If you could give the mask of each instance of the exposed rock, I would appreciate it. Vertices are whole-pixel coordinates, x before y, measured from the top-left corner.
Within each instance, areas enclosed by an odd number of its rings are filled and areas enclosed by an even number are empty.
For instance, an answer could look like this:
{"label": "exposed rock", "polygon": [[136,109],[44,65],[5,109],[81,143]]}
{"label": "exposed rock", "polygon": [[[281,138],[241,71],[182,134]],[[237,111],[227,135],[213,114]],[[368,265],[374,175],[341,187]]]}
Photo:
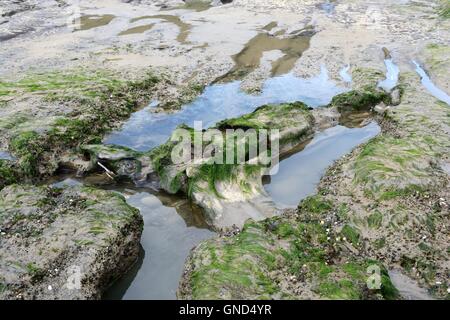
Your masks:
{"label": "exposed rock", "polygon": [[138,210],[128,206],[123,198],[117,194],[85,187],[67,187],[62,189],[56,188],[13,185],[0,190],[0,297],[4,299],[99,299],[106,288],[126,271],[137,259],[143,222]]}

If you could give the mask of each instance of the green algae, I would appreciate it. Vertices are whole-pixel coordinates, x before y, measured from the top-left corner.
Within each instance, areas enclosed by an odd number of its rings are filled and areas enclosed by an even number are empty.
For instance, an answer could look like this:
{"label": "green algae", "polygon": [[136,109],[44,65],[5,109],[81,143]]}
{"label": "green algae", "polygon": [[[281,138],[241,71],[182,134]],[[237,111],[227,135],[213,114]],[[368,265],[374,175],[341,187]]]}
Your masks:
{"label": "green algae", "polygon": [[[122,81],[111,77],[109,73],[100,71],[89,73],[84,72],[76,73],[69,71],[65,73],[49,73],[30,76],[18,81],[11,92],[15,95],[26,92],[33,94],[40,93],[52,98],[56,102],[65,102],[69,100],[81,109],[63,117],[57,117],[49,122],[49,127],[39,131],[29,131],[26,127],[32,127],[37,120],[24,115],[2,120],[0,124],[2,129],[11,128],[10,152],[18,158],[18,163],[16,175],[25,179],[37,179],[43,174],[54,172],[57,166],[54,162],[47,160],[59,156],[60,151],[76,148],[83,144],[99,143],[103,135],[119,121],[128,117],[146,99],[151,95],[151,90],[160,80],[151,73],[132,81]],[[12,181],[3,177],[0,181],[7,184]],[[5,88],[5,83],[1,82],[0,88]],[[10,88],[14,86],[8,82],[6,87]]]}

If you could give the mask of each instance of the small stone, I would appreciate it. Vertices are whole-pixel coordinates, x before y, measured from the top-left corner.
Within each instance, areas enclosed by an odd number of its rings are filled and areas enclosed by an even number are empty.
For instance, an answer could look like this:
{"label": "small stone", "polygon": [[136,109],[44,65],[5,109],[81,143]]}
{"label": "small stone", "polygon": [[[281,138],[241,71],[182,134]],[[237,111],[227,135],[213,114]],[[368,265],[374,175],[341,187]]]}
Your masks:
{"label": "small stone", "polygon": [[52,290],[52,286],[50,284],[48,287],[49,292],[50,291]]}

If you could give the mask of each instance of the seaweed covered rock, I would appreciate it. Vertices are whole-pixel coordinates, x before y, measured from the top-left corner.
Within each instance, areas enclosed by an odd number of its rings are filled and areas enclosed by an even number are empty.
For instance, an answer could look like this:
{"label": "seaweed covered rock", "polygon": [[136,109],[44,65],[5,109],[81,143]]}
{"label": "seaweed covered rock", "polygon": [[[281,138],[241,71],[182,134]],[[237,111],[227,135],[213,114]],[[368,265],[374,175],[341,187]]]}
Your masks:
{"label": "seaweed covered rock", "polygon": [[[277,149],[273,148],[274,142],[267,133],[268,158],[278,156],[309,138],[313,132],[314,119],[306,105],[298,102],[278,105],[266,105],[258,108],[253,112],[237,118],[221,121],[216,127],[201,131],[194,131],[194,129],[184,125],[178,127],[167,142],[147,152],[141,153],[125,148],[116,146],[90,145],[82,147],[83,151],[89,153],[92,169],[102,165],[104,170],[110,170],[114,177],[128,176],[138,183],[148,181],[156,182],[160,188],[172,194],[183,192],[205,209],[206,217],[212,225],[220,229],[236,225],[241,227],[248,218],[259,220],[274,215],[277,211],[265,192],[262,183],[262,177],[270,167],[270,163],[264,166],[259,163],[259,155],[250,155],[248,148],[250,136],[246,130],[258,137],[262,130],[277,130]],[[175,164],[173,158],[180,146],[185,148],[187,160]],[[202,140],[207,136],[221,138],[211,151],[211,143]],[[194,142],[200,138],[200,158],[193,156],[195,149]],[[242,162],[237,161],[237,150],[243,147]],[[227,157],[233,152],[231,163],[227,163]],[[188,141],[178,139],[184,134]],[[221,161],[216,162],[217,157],[221,157]],[[253,141],[258,145],[258,140]]]}
{"label": "seaweed covered rock", "polygon": [[332,226],[336,221],[321,220],[333,209],[332,204],[320,197],[312,197],[305,200],[298,213],[290,211],[281,216],[258,222],[248,221],[240,233],[234,236],[217,238],[202,243],[194,249],[186,265],[185,275],[180,283],[178,297],[182,299],[392,299],[398,298],[398,292],[392,284],[386,269],[379,261],[361,258],[355,253],[361,248],[359,243],[345,237],[345,229],[332,231]]}
{"label": "seaweed covered rock", "polygon": [[117,194],[85,187],[68,187],[63,189],[46,187],[12,185],[0,191],[0,297],[4,299],[98,299],[109,285],[126,271],[137,259],[143,222],[138,210],[127,205],[124,198]]}
{"label": "seaweed covered rock", "polygon": [[[11,104],[18,104],[18,112],[8,112],[0,117],[0,149],[8,150],[16,159],[8,172],[0,168],[0,187],[16,182],[35,182],[56,172],[66,157],[74,156],[78,147],[86,144],[99,143],[103,135],[127,117],[141,105],[147,103],[152,91],[161,80],[149,72],[133,80],[119,80],[118,75],[106,70],[83,70],[63,70],[56,72],[46,72],[35,74],[29,74],[14,82],[0,82],[0,95],[4,98],[19,97],[21,98],[12,100]],[[26,112],[21,109],[32,108]],[[11,170],[15,179],[11,179]]]}
{"label": "seaweed covered rock", "polygon": [[[235,225],[240,227],[250,218],[260,220],[278,213],[272,200],[267,196],[262,183],[262,177],[270,170],[270,166],[260,165],[247,153],[244,157],[249,159],[248,163],[227,164],[207,163],[202,165],[189,176],[189,194],[198,204],[204,208],[208,219],[216,227],[223,228]],[[218,123],[217,128],[223,131],[230,129],[254,130],[257,132],[262,129],[271,130],[279,130],[279,150],[268,147],[273,156],[279,156],[310,137],[313,131],[314,119],[307,107],[302,102],[288,104],[274,105],[266,105],[258,108],[253,112],[238,118],[230,119]],[[245,139],[240,140],[238,136],[235,144],[246,144],[250,142]]]}

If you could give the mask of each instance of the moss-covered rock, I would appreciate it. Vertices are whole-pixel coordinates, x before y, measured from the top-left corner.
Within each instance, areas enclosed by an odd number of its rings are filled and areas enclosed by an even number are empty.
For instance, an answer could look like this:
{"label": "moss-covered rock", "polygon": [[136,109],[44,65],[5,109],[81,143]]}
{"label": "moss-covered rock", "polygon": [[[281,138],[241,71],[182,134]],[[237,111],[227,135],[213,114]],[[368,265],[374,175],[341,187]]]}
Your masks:
{"label": "moss-covered rock", "polygon": [[[398,298],[398,292],[393,286],[385,269],[379,262],[366,260],[348,255],[344,247],[353,243],[341,240],[341,236],[331,230],[330,222],[323,220],[333,209],[325,199],[319,196],[306,198],[305,203],[296,214],[287,213],[283,216],[271,218],[260,222],[249,221],[241,232],[235,236],[209,240],[201,244],[194,250],[187,263],[185,276],[180,285],[178,297],[184,299],[297,299],[316,298],[327,299]],[[371,279],[370,269],[377,270],[379,286],[369,288],[368,283]]]}
{"label": "moss-covered rock", "polygon": [[[303,200],[296,211],[286,211],[282,216],[258,222],[249,222],[240,234],[211,240],[194,249],[186,265],[186,273],[179,290],[179,298],[285,298],[368,299],[378,298],[391,299],[402,298],[390,279],[386,268],[398,268],[424,286],[435,297],[448,297],[448,252],[447,237],[449,188],[448,161],[449,150],[448,129],[450,125],[448,106],[432,98],[420,84],[420,80],[415,74],[405,73],[400,76],[400,85],[403,92],[399,105],[389,109],[381,120],[383,130],[382,134],[339,161],[327,171],[319,186],[318,195]],[[382,101],[385,94],[364,96],[353,92],[334,99],[342,105],[366,106]],[[369,83],[376,84],[380,78],[378,72],[372,72],[373,77],[355,78],[357,91]],[[381,286],[374,290],[372,285],[368,285],[373,270],[378,270]],[[257,233],[252,250],[239,241]],[[242,275],[246,280],[238,279],[236,275]]]}
{"label": "moss-covered rock", "polygon": [[[100,298],[103,292],[109,285],[132,265],[137,258],[143,222],[138,210],[127,205],[124,198],[117,194],[85,187],[70,187],[62,189],[46,187],[12,185],[0,191],[0,269],[2,288],[0,296],[5,299],[85,299]],[[70,282],[74,271],[80,272],[78,281]],[[80,288],[72,287],[78,283]]]}
{"label": "moss-covered rock", "polygon": [[[192,128],[182,125],[177,128],[167,142],[147,152],[139,153],[125,148],[114,146],[90,145],[84,146],[80,149],[89,153],[91,160],[91,168],[95,168],[98,161],[116,175],[123,176],[119,171],[126,172],[128,177],[140,181],[148,179],[156,180],[161,188],[172,194],[180,192],[185,194],[205,209],[206,216],[212,225],[218,228],[225,228],[233,225],[242,226],[248,218],[260,219],[274,215],[276,211],[271,200],[267,197],[262,184],[262,178],[265,172],[269,167],[251,161],[250,157],[248,148],[249,140],[245,133],[241,135],[237,129],[247,130],[252,128],[257,135],[263,129],[271,130],[275,129],[279,130],[279,153],[287,152],[293,147],[309,138],[313,131],[314,118],[304,103],[295,103],[276,105],[266,105],[258,108],[253,112],[234,119],[223,120],[215,127],[198,134]],[[193,143],[197,136],[215,133],[224,139],[221,146],[222,152],[199,159],[191,158],[181,164],[173,163],[172,154],[183,141],[178,139],[181,130],[185,130],[190,138],[191,145],[186,147],[190,150],[194,150]],[[244,163],[237,162],[237,151],[239,147],[244,147]],[[231,140],[227,140],[226,134],[228,129],[236,130]],[[235,156],[230,164],[226,164],[227,155],[233,151]],[[223,164],[217,163],[213,161],[217,155],[221,155]],[[204,143],[201,152],[206,154],[209,143]],[[268,140],[269,154],[272,154],[272,143]],[[125,164],[130,171],[123,168]]]}
{"label": "moss-covered rock", "polygon": [[[4,96],[15,95],[22,93],[31,94],[31,100],[46,94],[47,102],[63,106],[70,105],[70,111],[63,115],[47,116],[45,120],[24,114],[16,114],[0,121],[0,139],[9,146],[9,150],[17,159],[18,165],[14,166],[15,174],[23,181],[32,181],[53,173],[57,168],[63,156],[80,146],[86,144],[99,143],[103,135],[121,120],[125,119],[144,102],[148,102],[152,90],[160,80],[150,73],[136,80],[130,81],[122,81],[108,73],[92,73],[85,70],[77,72],[73,71],[43,74],[30,76],[13,83],[0,82],[0,94]],[[0,183],[8,180],[0,178]]]}
{"label": "moss-covered rock", "polygon": [[383,91],[374,89],[370,87],[367,87],[362,90],[352,90],[348,92],[343,93],[336,96],[332,98],[331,106],[337,107],[339,112],[369,111],[369,110],[381,102],[388,104],[390,103],[390,96]]}

